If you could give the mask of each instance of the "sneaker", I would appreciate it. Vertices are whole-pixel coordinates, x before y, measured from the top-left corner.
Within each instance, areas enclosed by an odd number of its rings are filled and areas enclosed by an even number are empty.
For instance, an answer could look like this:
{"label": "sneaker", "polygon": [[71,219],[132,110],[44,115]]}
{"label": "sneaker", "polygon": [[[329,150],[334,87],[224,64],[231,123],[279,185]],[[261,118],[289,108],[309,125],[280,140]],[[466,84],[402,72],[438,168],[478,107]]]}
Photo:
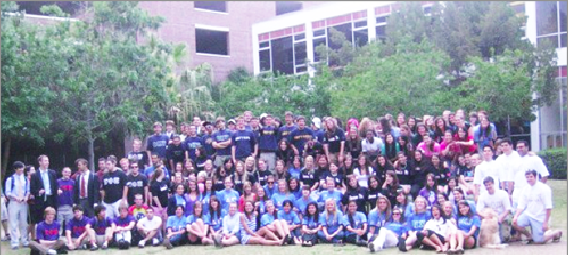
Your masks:
{"label": "sneaker", "polygon": [[160,243],[158,239],[157,238],[153,238],[152,243],[153,241],[153,246],[158,246]]}
{"label": "sneaker", "polygon": [[57,253],[57,251],[53,249],[48,249],[46,254],[49,255],[56,255]]}
{"label": "sneaker", "polygon": [[29,248],[29,243],[23,243],[22,246],[24,248]]}
{"label": "sneaker", "polygon": [[6,234],[4,237],[3,239],[2,237],[2,241],[10,241],[11,239],[11,235],[10,234]]}
{"label": "sneaker", "polygon": [[90,249],[90,251],[94,251],[98,250],[98,248],[96,244],[94,245],[92,245]]}
{"label": "sneaker", "polygon": [[368,247],[370,251],[371,252],[375,252],[375,247],[373,243],[371,242],[368,243]]}
{"label": "sneaker", "polygon": [[82,244],[84,245],[81,245],[79,249],[83,250],[87,250],[88,248],[87,249],[87,244]]}
{"label": "sneaker", "polygon": [[143,240],[139,241],[138,246],[140,248],[144,248],[145,244],[145,242],[146,241]]}
{"label": "sneaker", "polygon": [[105,240],[105,242],[103,242],[101,249],[104,250],[106,250],[108,248],[108,244]]}

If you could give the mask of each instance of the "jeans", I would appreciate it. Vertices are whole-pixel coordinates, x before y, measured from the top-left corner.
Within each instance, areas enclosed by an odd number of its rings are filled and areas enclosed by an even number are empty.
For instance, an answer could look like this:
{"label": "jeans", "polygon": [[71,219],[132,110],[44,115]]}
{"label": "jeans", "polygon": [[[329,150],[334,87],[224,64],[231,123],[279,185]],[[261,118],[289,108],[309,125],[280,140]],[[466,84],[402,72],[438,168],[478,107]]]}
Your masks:
{"label": "jeans", "polygon": [[332,240],[327,240],[325,234],[321,229],[319,232],[318,230],[318,238],[321,243],[330,243],[339,241],[343,241],[344,237],[344,233],[345,232],[341,231],[336,235],[334,236]]}
{"label": "jeans", "polygon": [[21,241],[24,246],[29,246],[28,233],[28,204],[25,202],[21,202],[11,201],[8,205],[9,220],[11,239],[11,247],[19,247]]}

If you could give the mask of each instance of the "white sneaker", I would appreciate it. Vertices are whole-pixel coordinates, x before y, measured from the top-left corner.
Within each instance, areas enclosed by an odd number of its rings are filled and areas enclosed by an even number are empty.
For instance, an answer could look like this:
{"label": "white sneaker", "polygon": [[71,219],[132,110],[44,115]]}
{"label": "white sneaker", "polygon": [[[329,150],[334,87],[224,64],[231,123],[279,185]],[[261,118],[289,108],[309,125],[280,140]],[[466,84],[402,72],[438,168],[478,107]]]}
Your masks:
{"label": "white sneaker", "polygon": [[56,255],[57,254],[56,250],[50,249],[47,251],[47,255]]}
{"label": "white sneaker", "polygon": [[104,242],[103,243],[101,248],[104,250],[106,250],[108,247],[108,245],[106,241]]}
{"label": "white sneaker", "polygon": [[159,241],[157,238],[153,238],[153,245],[155,246],[159,245],[160,242]]}
{"label": "white sneaker", "polygon": [[144,248],[145,244],[145,242],[146,241],[143,240],[139,241],[138,246],[140,248]]}

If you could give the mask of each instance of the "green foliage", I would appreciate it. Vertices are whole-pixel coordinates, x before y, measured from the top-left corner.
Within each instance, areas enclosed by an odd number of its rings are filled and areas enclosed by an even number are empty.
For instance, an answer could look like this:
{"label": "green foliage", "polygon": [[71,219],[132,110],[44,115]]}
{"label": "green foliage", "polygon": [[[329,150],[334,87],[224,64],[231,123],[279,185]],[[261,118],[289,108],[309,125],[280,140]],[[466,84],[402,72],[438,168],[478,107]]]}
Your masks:
{"label": "green foliage", "polygon": [[396,45],[404,38],[408,37],[416,43],[420,43],[423,39],[432,37],[432,21],[435,17],[425,16],[421,2],[415,1],[417,2],[399,2],[399,12],[393,10],[391,16],[387,18],[387,24],[386,28],[387,40],[392,42]]}
{"label": "green foliage", "polygon": [[59,6],[55,5],[45,5],[40,8],[40,12],[43,14],[50,16],[63,17],[67,17],[70,15],[65,13],[64,13],[62,9]]}
{"label": "green foliage", "polygon": [[217,106],[216,102],[212,99],[211,92],[213,87],[213,74],[212,65],[205,63],[198,66],[193,70],[185,70],[179,78],[178,86],[175,86],[170,92],[176,94],[176,105],[181,111],[180,121],[192,121],[193,117],[199,117],[209,119],[216,117]]}
{"label": "green foliage", "polygon": [[554,179],[566,179],[567,177],[568,166],[567,163],[567,148],[561,148],[546,150],[539,151],[538,154],[541,158],[548,169],[550,174],[549,178]]}
{"label": "green foliage", "polygon": [[[359,118],[380,116],[390,112],[411,112],[418,115],[424,113],[441,112],[450,106],[440,99],[445,97],[446,90],[442,81],[435,78],[449,65],[449,57],[425,40],[420,43],[415,43],[410,36],[402,39],[396,50],[395,54],[380,58],[370,54],[357,55],[352,63],[346,66],[343,77],[333,82],[331,92],[331,103],[332,115],[344,119],[352,117]],[[379,42],[367,46],[366,52],[383,52],[382,46]]]}
{"label": "green foliage", "polygon": [[18,10],[19,8],[15,1],[2,1],[1,4],[1,11],[2,13],[9,12],[14,12]]}
{"label": "green foliage", "polygon": [[283,115],[285,111],[289,111],[306,116],[311,116],[314,109],[317,114],[330,114],[325,110],[327,106],[322,106],[322,100],[326,99],[326,83],[313,81],[311,85],[307,75],[295,76],[282,76],[270,75],[267,77],[250,78],[245,81],[238,83],[227,81],[220,84],[220,115],[227,117],[233,117],[243,113],[246,110],[250,110],[257,116],[264,112],[276,115]]}
{"label": "green foliage", "polygon": [[233,70],[230,71],[227,77],[227,81],[231,82],[238,83],[244,82],[252,77],[252,73],[248,72],[244,66],[240,66],[238,67],[237,67]]}

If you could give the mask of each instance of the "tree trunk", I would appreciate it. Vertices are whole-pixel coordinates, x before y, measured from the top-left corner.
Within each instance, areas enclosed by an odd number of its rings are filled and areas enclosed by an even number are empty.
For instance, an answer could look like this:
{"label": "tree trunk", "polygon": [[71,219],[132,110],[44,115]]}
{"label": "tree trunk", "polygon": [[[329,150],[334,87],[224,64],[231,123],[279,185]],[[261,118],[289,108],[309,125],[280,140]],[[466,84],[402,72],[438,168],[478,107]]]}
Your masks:
{"label": "tree trunk", "polygon": [[96,171],[95,166],[95,162],[94,164],[95,159],[94,154],[94,143],[95,139],[91,136],[93,135],[89,135],[88,140],[88,153],[89,169],[93,171]]}
{"label": "tree trunk", "polygon": [[4,180],[5,174],[6,174],[7,164],[11,151],[11,142],[12,138],[9,136],[7,136],[7,139],[5,143],[4,152],[2,158],[4,159],[2,160],[1,173],[0,180]]}

